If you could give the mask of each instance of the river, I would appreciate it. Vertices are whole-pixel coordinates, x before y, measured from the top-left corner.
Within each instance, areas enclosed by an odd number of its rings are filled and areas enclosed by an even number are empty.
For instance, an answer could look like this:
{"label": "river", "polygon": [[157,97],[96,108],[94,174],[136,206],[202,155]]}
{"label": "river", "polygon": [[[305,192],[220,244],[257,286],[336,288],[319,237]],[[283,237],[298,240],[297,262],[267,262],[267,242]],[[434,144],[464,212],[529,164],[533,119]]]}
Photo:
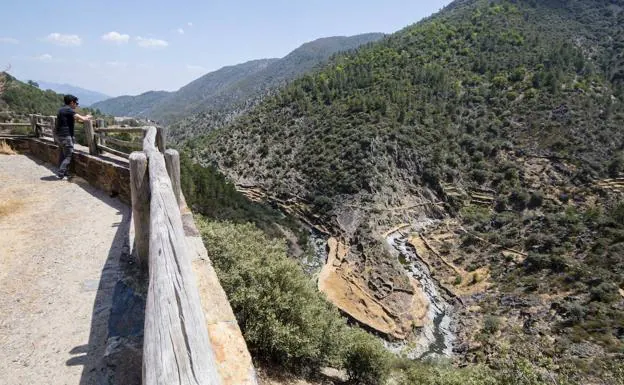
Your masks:
{"label": "river", "polygon": [[[440,293],[436,283],[433,279],[427,266],[417,255],[413,247],[408,244],[408,236],[400,231],[396,231],[386,236],[386,241],[390,247],[391,253],[398,258],[408,274],[416,279],[421,284],[423,292],[429,303],[426,323],[417,333],[416,338],[410,341],[392,342],[384,340],[384,344],[388,350],[398,354],[404,354],[411,359],[421,359],[451,356],[455,337],[452,320],[452,307]],[[307,273],[311,275],[318,273],[327,259],[327,237],[311,229],[308,247],[313,251],[302,263]],[[433,222],[423,223],[417,228],[419,229]]]}
{"label": "river", "polygon": [[395,231],[387,236],[386,240],[394,255],[398,257],[406,271],[421,284],[423,292],[429,303],[429,307],[427,315],[428,321],[419,332],[415,342],[385,342],[386,347],[395,352],[400,352],[406,354],[408,358],[415,359],[433,358],[447,356],[451,356],[455,339],[455,335],[452,328],[452,307],[440,293],[436,283],[431,276],[429,269],[426,265],[417,255],[413,247],[408,244],[408,236],[399,231]]}

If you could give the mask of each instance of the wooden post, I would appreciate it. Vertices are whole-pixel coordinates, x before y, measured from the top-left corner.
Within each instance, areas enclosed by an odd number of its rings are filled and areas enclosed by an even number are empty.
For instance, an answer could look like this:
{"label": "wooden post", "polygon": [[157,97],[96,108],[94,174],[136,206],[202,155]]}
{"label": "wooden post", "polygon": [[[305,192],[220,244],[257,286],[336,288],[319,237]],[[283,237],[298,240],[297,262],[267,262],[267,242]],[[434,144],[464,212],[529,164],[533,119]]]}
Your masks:
{"label": "wooden post", "polygon": [[36,137],[40,137],[41,136],[39,131],[37,128],[37,120],[36,115],[32,114],[30,116],[30,120],[31,126],[33,133]]}
{"label": "wooden post", "polygon": [[107,146],[106,135],[106,134],[102,132],[97,132],[96,135],[98,141],[98,145],[105,146]]}
{"label": "wooden post", "polygon": [[156,144],[156,145],[161,153],[164,153],[166,149],[166,128],[162,127],[157,127]]}
{"label": "wooden post", "polygon": [[180,159],[178,151],[173,149],[167,149],[165,152],[165,160],[167,172],[171,180],[172,186],[173,191],[178,205],[180,205],[181,186],[180,179]]}
{"label": "wooden post", "polygon": [[57,131],[56,122],[57,124],[57,117],[53,116],[50,117],[52,127],[51,128],[52,130],[53,142],[60,145],[58,138]]}
{"label": "wooden post", "polygon": [[96,155],[98,154],[97,145],[96,141],[93,126],[93,122],[90,120],[88,120],[84,122],[84,128],[87,144],[89,148],[89,153],[92,155]]}
{"label": "wooden post", "polygon": [[134,242],[135,246],[135,254],[138,265],[144,269],[148,268],[149,248],[150,210],[150,193],[148,167],[147,157],[145,153],[141,152],[132,152],[129,157],[131,197],[133,221],[134,222],[135,238]]}
{"label": "wooden post", "polygon": [[97,119],[96,122],[96,127],[99,128],[103,128],[105,127],[105,123],[104,119]]}

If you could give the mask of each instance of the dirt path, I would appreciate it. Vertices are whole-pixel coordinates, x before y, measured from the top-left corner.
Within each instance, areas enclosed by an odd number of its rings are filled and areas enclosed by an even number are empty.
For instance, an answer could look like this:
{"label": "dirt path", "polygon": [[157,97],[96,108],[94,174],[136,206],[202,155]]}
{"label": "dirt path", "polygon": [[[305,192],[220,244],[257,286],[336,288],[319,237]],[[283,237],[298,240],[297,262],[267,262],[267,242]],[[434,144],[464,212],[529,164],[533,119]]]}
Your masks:
{"label": "dirt path", "polygon": [[22,155],[0,155],[0,384],[97,384],[98,361],[103,356],[113,289],[119,277],[119,258],[125,243],[129,218],[129,208],[78,178],[71,182],[55,180],[49,168],[34,160]]}

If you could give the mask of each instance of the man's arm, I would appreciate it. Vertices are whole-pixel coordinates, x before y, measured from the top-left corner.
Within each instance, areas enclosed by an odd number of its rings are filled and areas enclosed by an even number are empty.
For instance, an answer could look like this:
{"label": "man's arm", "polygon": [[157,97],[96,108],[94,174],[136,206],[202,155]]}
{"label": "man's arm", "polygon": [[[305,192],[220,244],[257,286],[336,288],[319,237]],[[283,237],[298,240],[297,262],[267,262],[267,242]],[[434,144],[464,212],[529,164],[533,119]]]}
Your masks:
{"label": "man's arm", "polygon": [[92,119],[92,115],[88,115],[84,116],[77,113],[74,116],[77,121],[81,122],[81,123]]}

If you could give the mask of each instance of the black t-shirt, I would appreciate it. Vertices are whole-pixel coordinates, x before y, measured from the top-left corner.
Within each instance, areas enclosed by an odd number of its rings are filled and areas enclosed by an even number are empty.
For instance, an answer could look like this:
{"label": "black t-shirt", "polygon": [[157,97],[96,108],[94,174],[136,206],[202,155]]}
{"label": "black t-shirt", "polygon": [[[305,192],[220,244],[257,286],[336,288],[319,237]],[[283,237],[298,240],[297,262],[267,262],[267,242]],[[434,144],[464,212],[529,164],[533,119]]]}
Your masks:
{"label": "black t-shirt", "polygon": [[61,137],[66,136],[74,137],[74,116],[76,113],[70,106],[66,105],[59,109],[57,116],[57,122],[56,126],[57,132],[57,136]]}

